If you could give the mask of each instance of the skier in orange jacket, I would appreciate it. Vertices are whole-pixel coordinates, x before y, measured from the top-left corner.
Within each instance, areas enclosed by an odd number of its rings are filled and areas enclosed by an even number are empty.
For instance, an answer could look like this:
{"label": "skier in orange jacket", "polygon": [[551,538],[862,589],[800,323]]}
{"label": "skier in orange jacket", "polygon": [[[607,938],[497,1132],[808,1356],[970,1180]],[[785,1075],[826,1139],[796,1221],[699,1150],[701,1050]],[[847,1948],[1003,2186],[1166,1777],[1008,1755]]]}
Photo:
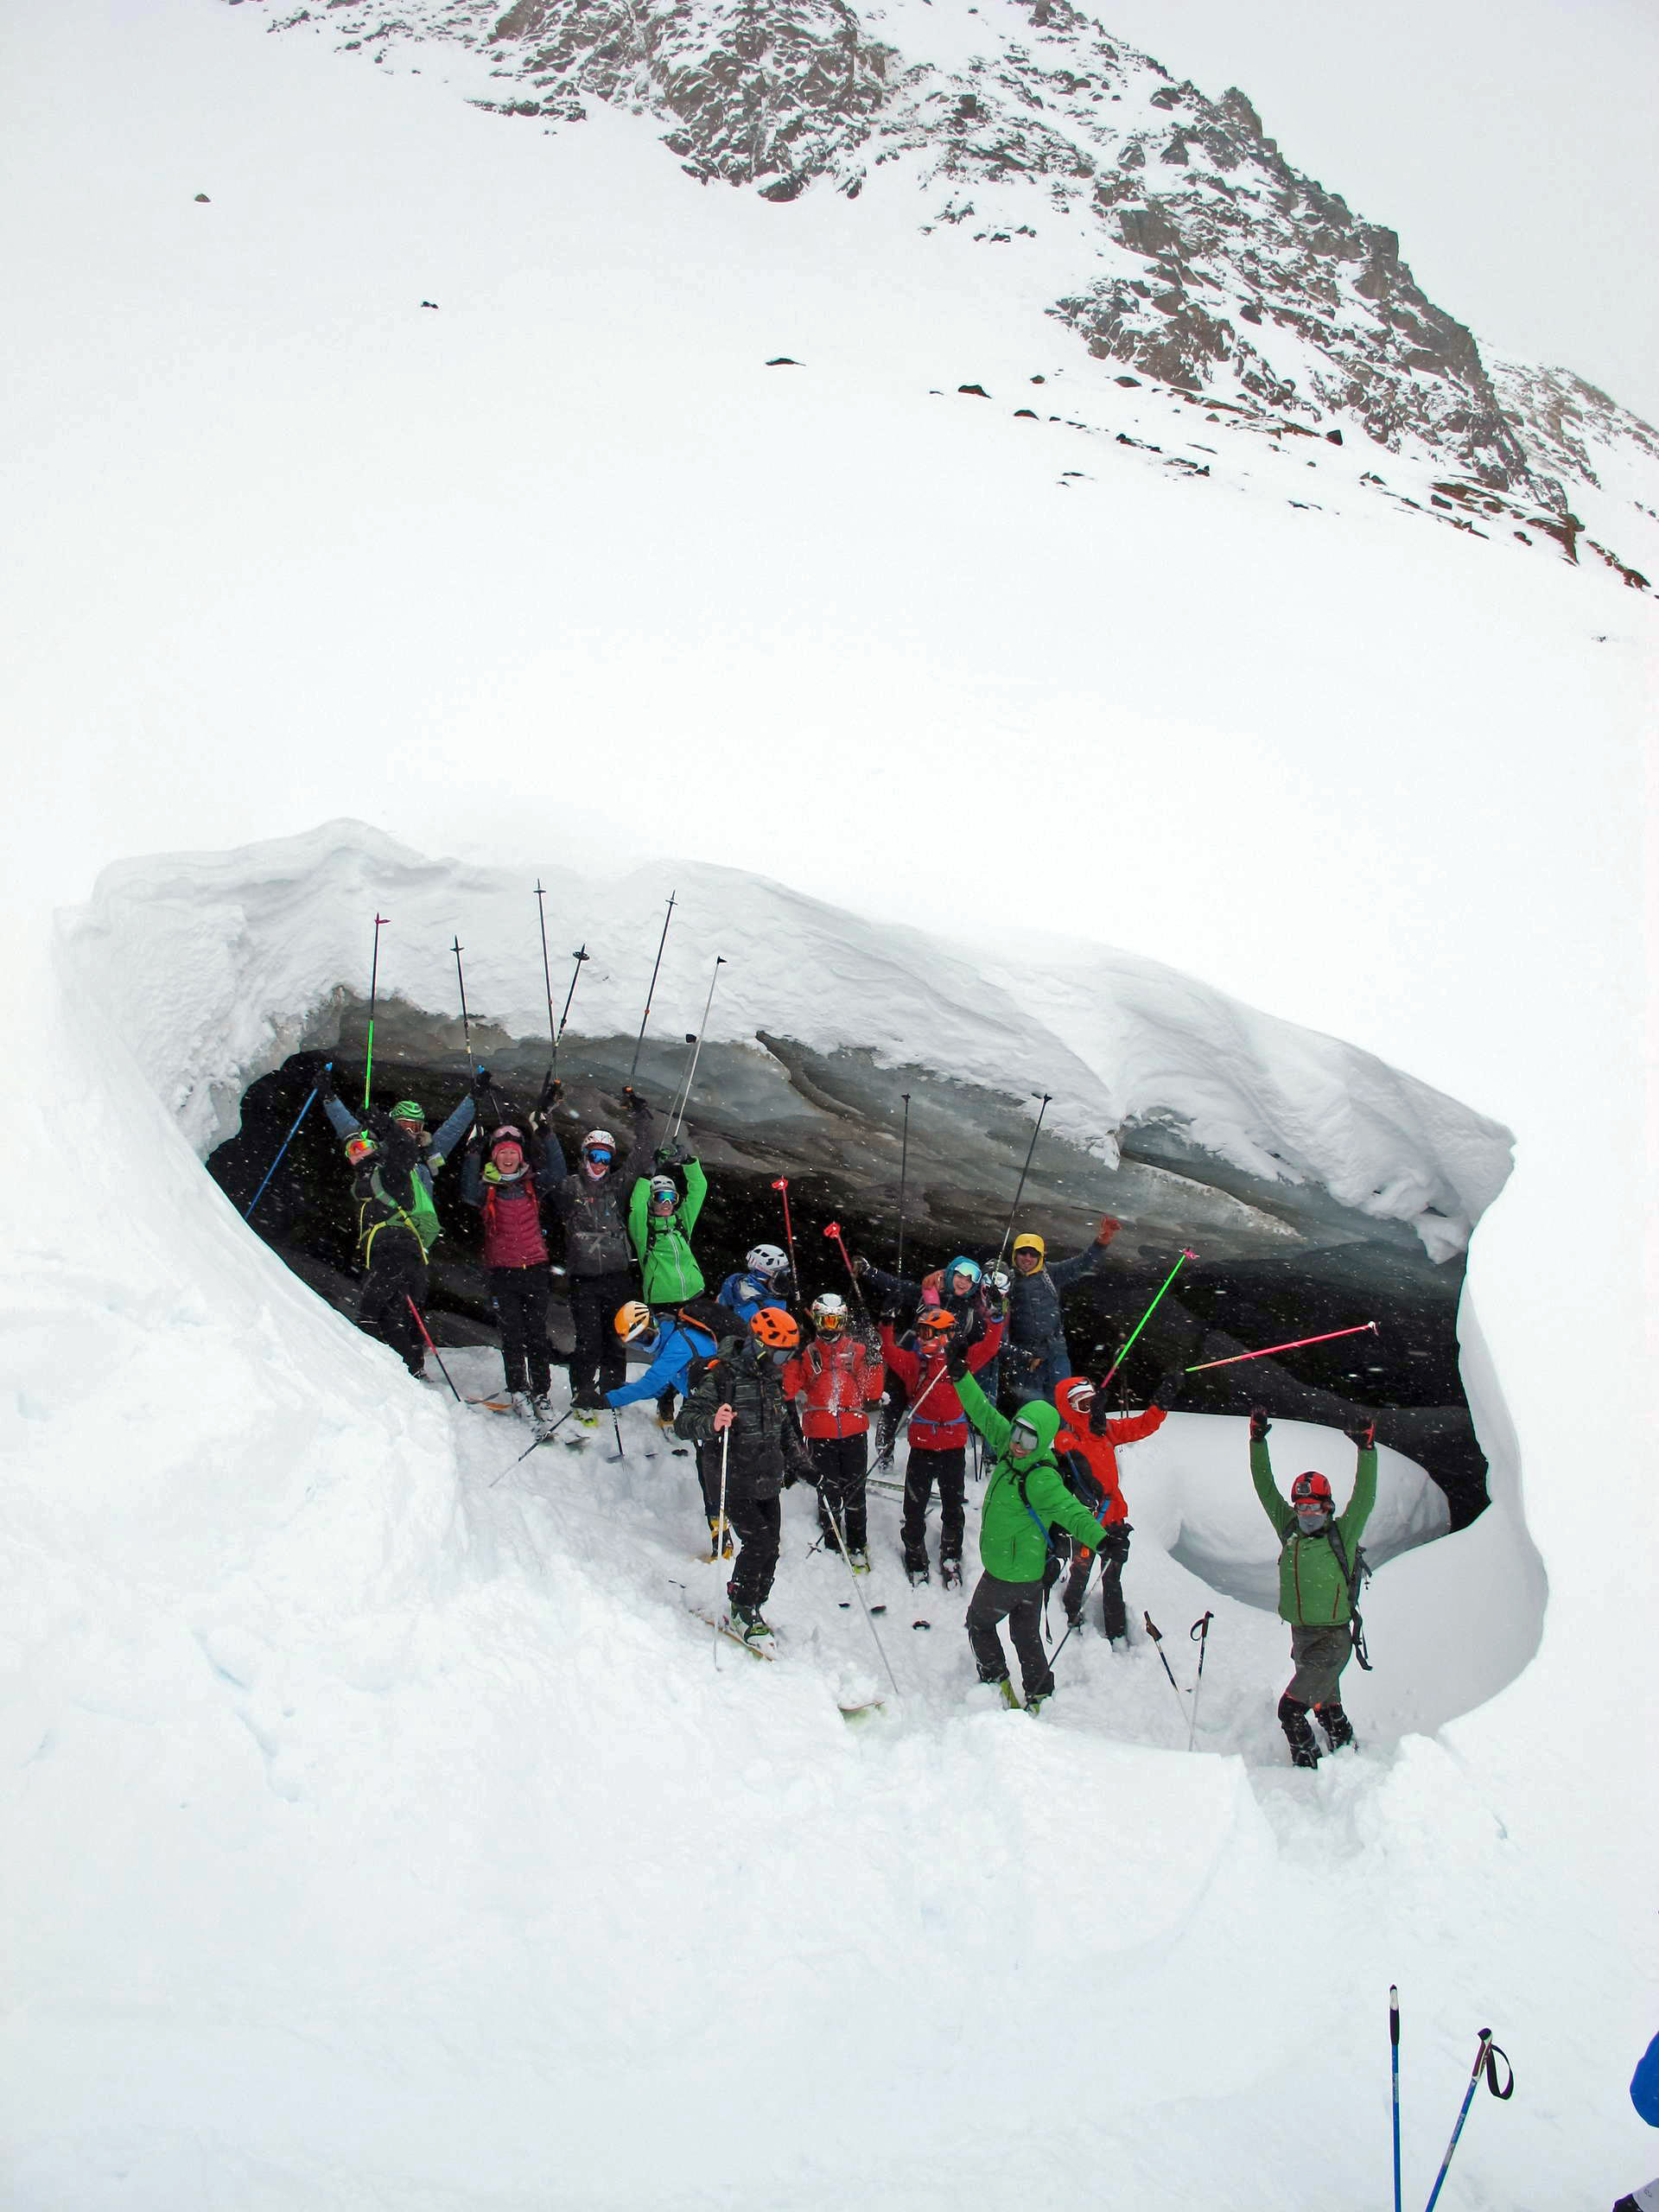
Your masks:
{"label": "skier in orange jacket", "polygon": [[[1103,1630],[1120,1649],[1127,1641],[1127,1618],[1121,1580],[1129,1551],[1130,1524],[1118,1474],[1116,1451],[1154,1434],[1166,1418],[1166,1400],[1173,1395],[1181,1378],[1178,1370],[1161,1377],[1146,1412],[1139,1414],[1109,1414],[1101,1395],[1085,1376],[1068,1376],[1056,1387],[1053,1400],[1063,1422],[1054,1446],[1062,1473],[1074,1493],[1103,1522],[1107,1535],[1100,1548]],[[1080,1617],[1090,1568],[1089,1549],[1071,1543],[1071,1568],[1062,1598],[1068,1621],[1075,1626]],[[1045,1577],[1046,1587],[1052,1587],[1065,1564],[1063,1553],[1052,1554]]]}

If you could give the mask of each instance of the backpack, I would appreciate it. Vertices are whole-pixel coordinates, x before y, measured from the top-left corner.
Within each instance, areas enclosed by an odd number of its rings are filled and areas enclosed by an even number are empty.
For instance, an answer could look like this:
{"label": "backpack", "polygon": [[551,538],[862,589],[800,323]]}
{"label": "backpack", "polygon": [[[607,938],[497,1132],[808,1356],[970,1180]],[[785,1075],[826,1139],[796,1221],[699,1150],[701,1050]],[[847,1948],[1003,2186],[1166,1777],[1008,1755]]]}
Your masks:
{"label": "backpack", "polygon": [[1351,1599],[1350,1631],[1355,1658],[1362,1670],[1371,1671],[1358,1600],[1360,1589],[1370,1578],[1372,1571],[1362,1547],[1356,1544],[1351,1567],[1347,1557],[1341,1535],[1334,1519],[1325,1533]]}

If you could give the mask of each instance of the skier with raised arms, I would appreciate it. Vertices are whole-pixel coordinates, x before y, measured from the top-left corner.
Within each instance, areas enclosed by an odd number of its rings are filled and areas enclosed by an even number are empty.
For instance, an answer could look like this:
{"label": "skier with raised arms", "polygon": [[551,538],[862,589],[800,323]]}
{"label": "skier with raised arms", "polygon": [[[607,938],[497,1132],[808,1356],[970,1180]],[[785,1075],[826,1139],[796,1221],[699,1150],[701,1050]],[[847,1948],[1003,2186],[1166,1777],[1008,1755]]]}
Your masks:
{"label": "skier with raised arms", "polygon": [[984,1367],[995,1358],[1002,1340],[1003,1323],[997,1319],[976,1344],[956,1345],[953,1316],[943,1306],[924,1307],[918,1319],[913,1349],[897,1338],[890,1322],[880,1325],[880,1343],[888,1368],[905,1384],[911,1410],[901,1526],[904,1567],[913,1586],[930,1580],[925,1518],[932,1491],[938,1485],[941,1505],[940,1571],[945,1588],[960,1586],[965,1518],[967,1422],[954,1376],[957,1360],[964,1375]]}
{"label": "skier with raised arms", "polygon": [[1053,1692],[1053,1675],[1044,1653],[1041,1619],[1044,1570],[1050,1553],[1049,1528],[1057,1525],[1079,1544],[1097,1548],[1107,1538],[1102,1525],[1072,1495],[1061,1477],[1054,1450],[1061,1423],[1058,1408],[1046,1400],[1029,1401],[1007,1417],[993,1407],[969,1371],[969,1357],[953,1348],[946,1363],[967,1417],[979,1431],[994,1461],[987,1483],[978,1535],[982,1573],[969,1604],[966,1625],[980,1681],[998,1687],[1006,1705],[1017,1706],[999,1629],[1005,1619],[1019,1660],[1027,1712],[1036,1712]]}
{"label": "skier with raised arms", "polygon": [[1001,1395],[1004,1405],[1053,1391],[1073,1369],[1065,1333],[1059,1292],[1102,1267],[1107,1249],[1122,1225],[1112,1217],[1102,1217],[1094,1244],[1081,1255],[1049,1265],[1044,1237],[1028,1230],[1015,1236],[1012,1249],[1013,1274],[1007,1294],[1007,1343],[1001,1365]]}
{"label": "skier with raised arms", "polygon": [[[1098,1547],[1103,1633],[1120,1649],[1127,1644],[1127,1620],[1122,1579],[1128,1556],[1131,1528],[1119,1478],[1116,1452],[1156,1433],[1166,1417],[1166,1402],[1173,1395],[1182,1379],[1178,1370],[1163,1376],[1145,1413],[1109,1414],[1102,1395],[1084,1376],[1067,1377],[1056,1389],[1053,1401],[1063,1421],[1054,1446],[1064,1478],[1078,1499],[1103,1522],[1106,1535]],[[1074,1626],[1080,1621],[1092,1558],[1088,1546],[1071,1544],[1072,1567],[1061,1598],[1068,1622]],[[1056,1549],[1045,1573],[1046,1588],[1058,1580],[1064,1561]]]}
{"label": "skier with raised arms", "polygon": [[1365,1418],[1347,1432],[1357,1448],[1356,1479],[1348,1505],[1338,1517],[1328,1478],[1316,1470],[1295,1477],[1287,1502],[1274,1484],[1267,1439],[1271,1425],[1266,1408],[1257,1406],[1249,1414],[1249,1460],[1252,1480],[1264,1510],[1281,1540],[1279,1614],[1290,1626],[1294,1672],[1277,1711],[1295,1766],[1314,1769],[1321,1754],[1307,1719],[1310,1710],[1318,1717],[1332,1751],[1353,1744],[1353,1731],[1340,1700],[1340,1678],[1353,1647],[1354,1596],[1363,1566],[1358,1543],[1375,1503],[1378,1472],[1374,1418]]}
{"label": "skier with raised arms", "polygon": [[429,1255],[442,1232],[433,1195],[433,1179],[473,1122],[478,1100],[490,1089],[488,1071],[478,1071],[470,1090],[434,1135],[427,1132],[424,1110],[418,1102],[404,1099],[387,1113],[372,1109],[364,1122],[339,1097],[327,1066],[317,1057],[308,1065],[320,1099],[352,1166],[358,1231],[358,1258],[366,1273],[359,1303],[359,1324],[394,1349],[416,1379],[424,1376],[424,1340],[418,1315],[426,1308]]}
{"label": "skier with raised arms", "polygon": [[569,1363],[573,1406],[589,1426],[596,1415],[602,1389],[620,1386],[626,1379],[626,1359],[611,1328],[613,1315],[633,1291],[634,1252],[626,1220],[625,1192],[631,1191],[631,1164],[648,1153],[652,1119],[649,1104],[629,1086],[623,1092],[633,1125],[626,1150],[607,1128],[593,1128],[582,1140],[577,1166],[572,1171],[550,1123],[543,1127],[550,1165],[558,1175],[550,1195],[566,1230],[566,1257],[575,1342]]}
{"label": "skier with raised arms", "polygon": [[523,1133],[516,1125],[503,1122],[486,1140],[483,1156],[469,1148],[462,1166],[460,1196],[480,1211],[484,1261],[501,1336],[505,1384],[516,1412],[528,1412],[540,1433],[550,1427],[550,1363],[547,1329],[549,1251],[540,1217],[540,1198],[553,1179],[544,1145],[534,1166]]}
{"label": "skier with raised arms", "polygon": [[[662,1319],[670,1319],[685,1302],[704,1292],[704,1279],[690,1243],[708,1192],[707,1178],[698,1159],[684,1155],[677,1143],[658,1147],[653,1161],[658,1172],[648,1178],[642,1174],[634,1182],[629,1203],[629,1235],[640,1265],[643,1300]],[[658,1414],[665,1427],[671,1422],[675,1404],[675,1389],[671,1386],[658,1394]],[[684,1196],[668,1167],[683,1165]]]}
{"label": "skier with raised arms", "polygon": [[732,1632],[756,1648],[768,1646],[773,1634],[760,1610],[772,1592],[782,1531],[779,1494],[785,1484],[786,1464],[798,1461],[810,1478],[784,1393],[779,1365],[799,1345],[799,1327],[793,1316],[777,1305],[760,1307],[747,1327],[737,1322],[719,1342],[676,1415],[675,1431],[688,1442],[715,1445],[724,1457],[723,1483],[727,1516],[740,1546],[728,1588]]}

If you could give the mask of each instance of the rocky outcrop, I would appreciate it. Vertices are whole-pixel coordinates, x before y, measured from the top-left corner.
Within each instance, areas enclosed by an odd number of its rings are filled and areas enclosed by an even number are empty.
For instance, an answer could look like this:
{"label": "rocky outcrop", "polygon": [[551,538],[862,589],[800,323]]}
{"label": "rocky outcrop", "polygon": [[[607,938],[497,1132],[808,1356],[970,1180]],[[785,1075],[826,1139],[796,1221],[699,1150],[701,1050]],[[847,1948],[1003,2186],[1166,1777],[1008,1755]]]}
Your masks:
{"label": "rocky outcrop", "polygon": [[556,126],[579,121],[594,99],[655,115],[687,173],[787,201],[817,182],[855,195],[885,163],[920,192],[919,227],[965,226],[973,238],[1005,245],[1060,222],[1077,237],[1077,276],[1050,310],[1098,356],[1205,400],[1300,418],[1310,428],[1346,419],[1389,448],[1423,454],[1452,475],[1560,515],[1570,504],[1560,481],[1592,466],[1584,422],[1623,410],[1564,372],[1520,372],[1501,396],[1468,329],[1427,298],[1402,257],[1398,238],[1291,166],[1237,87],[1213,100],[1109,35],[1066,0],[1013,0],[1022,19],[1014,32],[987,22],[980,51],[947,60],[925,50],[930,30],[910,17],[903,50],[881,35],[882,10],[842,0],[409,0],[392,16],[373,0],[331,0],[279,20],[326,26],[354,48],[456,40],[490,57],[502,96],[481,104]]}

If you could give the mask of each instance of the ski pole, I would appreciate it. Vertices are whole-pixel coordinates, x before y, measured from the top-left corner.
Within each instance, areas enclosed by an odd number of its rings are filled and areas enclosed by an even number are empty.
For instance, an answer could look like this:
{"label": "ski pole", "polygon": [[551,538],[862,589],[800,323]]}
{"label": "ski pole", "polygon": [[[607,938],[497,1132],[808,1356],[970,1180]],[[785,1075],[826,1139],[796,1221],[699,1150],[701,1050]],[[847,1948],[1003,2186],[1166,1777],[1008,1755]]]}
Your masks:
{"label": "ski pole", "polygon": [[535,889],[538,907],[538,921],[550,1033],[550,1082],[556,1058],[556,1034],[551,994],[550,968],[548,950],[545,924],[544,890],[538,879]]}
{"label": "ski pole", "polygon": [[315,1087],[308,1096],[276,1157],[245,1211],[245,1221],[248,1220],[276,1172],[318,1093]]}
{"label": "ski pole", "polygon": [[830,1516],[838,1545],[853,1583],[854,1589],[895,1697],[900,1694],[898,1685],[861,1587],[859,1577],[853,1566],[845,1540],[841,1514],[832,1508]]}
{"label": "ski pole", "polygon": [[[1081,1624],[1087,1592],[1089,1576],[1092,1575],[1095,1560],[1092,1557],[1085,1573],[1084,1588],[1077,1608],[1058,1646],[1054,1649],[1050,1662],[1051,1668],[1063,1651],[1071,1636]],[[1101,1556],[1096,1550],[1095,1558]]]}
{"label": "ski pole", "polygon": [[574,1403],[550,1427],[544,1435],[537,1436],[515,1459],[509,1467],[503,1469],[486,1486],[493,1487],[541,1445],[549,1442],[560,1427],[571,1417],[576,1409]]}
{"label": "ski pole", "polygon": [[1052,1100],[1052,1094],[1033,1092],[1029,1095],[1040,1098],[1039,1112],[1020,1178],[996,1264],[1001,1266],[1006,1255],[1024,1187],[1047,1105]]}
{"label": "ski pole", "polygon": [[726,963],[722,956],[716,956],[700,1028],[694,1040],[695,1048],[671,1134],[671,1141],[676,1141],[694,1081],[720,967]]}
{"label": "ski pole", "polygon": [[900,1094],[904,1107],[901,1141],[901,1167],[899,1201],[896,1274],[903,1278],[906,1196],[908,1137],[908,1127],[911,1094]]}
{"label": "ski pole", "polygon": [[619,1462],[626,1462],[626,1458],[620,1427],[620,1416],[615,1408],[612,1408],[613,1426],[617,1449],[617,1459]]}
{"label": "ski pole", "polygon": [[[1424,2212],[1433,2212],[1470,2109],[1484,2067],[1491,2094],[1501,2101],[1506,2101],[1513,2094],[1514,2077],[1507,2056],[1493,2044],[1491,2029],[1481,2029],[1473,2067],[1452,2135]],[[1503,2058],[1508,2078],[1506,2087],[1498,2088],[1496,2060]]]}
{"label": "ski pole", "polygon": [[1188,1746],[1189,1752],[1194,1749],[1196,1728],[1210,1624],[1214,1616],[1207,1610],[1201,1619],[1193,1624],[1189,1636],[1198,1643],[1198,1663],[1192,1699]]}
{"label": "ski pole", "polygon": [[837,1244],[850,1279],[854,1294],[861,1311],[868,1320],[869,1316],[868,1305],[844,1241],[839,1222],[832,1222],[825,1227],[823,1233],[826,1239],[832,1240]]}
{"label": "ski pole", "polygon": [[1160,1301],[1169,1288],[1180,1268],[1188,1260],[1194,1260],[1198,1256],[1190,1249],[1185,1249],[1119,1353],[1097,1389],[1103,1393],[1109,1383]]}
{"label": "ski pole", "polygon": [[794,1281],[797,1300],[801,1294],[801,1286],[798,1270],[797,1267],[788,1194],[788,1177],[782,1177],[773,1179],[772,1187],[781,1193],[786,1242],[789,1252],[791,1272]]}
{"label": "ski pole", "polygon": [[677,893],[671,893],[667,904],[667,911],[652,970],[630,1072],[629,1085],[631,1089],[637,1071],[645,1033],[666,939]]}
{"label": "ski pole", "polygon": [[405,1293],[405,1299],[426,1347],[436,1360],[442,1372],[458,1403],[464,1402],[427,1328],[423,1317],[412,1297]]}
{"label": "ski pole", "polygon": [[368,1020],[363,1109],[365,1113],[370,1104],[370,1085],[372,1071],[374,1019],[377,1001],[378,931],[388,924],[389,918],[379,916],[377,910],[374,924],[374,937],[372,963],[371,995]]}
{"label": "ski pole", "polygon": [[1186,1709],[1182,1694],[1173,1675],[1167,1657],[1163,1651],[1161,1634],[1151,1618],[1149,1612],[1143,1611],[1143,1620],[1148,1635],[1154,1643],[1165,1672],[1184,1713]]}
{"label": "ski pole", "polygon": [[[721,1569],[727,1532],[727,1494],[728,1446],[731,1425],[729,1421],[721,1432],[721,1471],[718,1518],[711,1548],[718,1580]],[[715,1665],[718,1670],[720,1637],[719,1618],[720,1607],[718,1595],[712,1609],[715,1621],[713,1647]],[[729,1588],[723,1593],[729,1597]]]}
{"label": "ski pole", "polygon": [[466,999],[461,957],[462,950],[457,938],[452,945],[457,972],[465,1047],[474,1078],[476,1079],[479,1071],[470,1044],[469,1016]]}
{"label": "ski pole", "polygon": [[1377,1324],[1373,1320],[1364,1324],[1265,1348],[1187,1367],[1182,1372],[1189,1373],[1266,1357],[1274,1353],[1331,1340],[1356,1333],[1377,1332]]}
{"label": "ski pole", "polygon": [[1400,2014],[1397,1986],[1390,1985],[1389,1993],[1389,2029],[1391,2052],[1392,2130],[1394,2212],[1402,2212],[1401,2139],[1399,2078]]}
{"label": "ski pole", "polygon": [[553,1043],[552,1075],[556,1075],[556,1057],[558,1044],[562,1039],[569,1017],[582,965],[588,960],[589,957],[584,944],[572,956],[574,964],[571,980]]}

